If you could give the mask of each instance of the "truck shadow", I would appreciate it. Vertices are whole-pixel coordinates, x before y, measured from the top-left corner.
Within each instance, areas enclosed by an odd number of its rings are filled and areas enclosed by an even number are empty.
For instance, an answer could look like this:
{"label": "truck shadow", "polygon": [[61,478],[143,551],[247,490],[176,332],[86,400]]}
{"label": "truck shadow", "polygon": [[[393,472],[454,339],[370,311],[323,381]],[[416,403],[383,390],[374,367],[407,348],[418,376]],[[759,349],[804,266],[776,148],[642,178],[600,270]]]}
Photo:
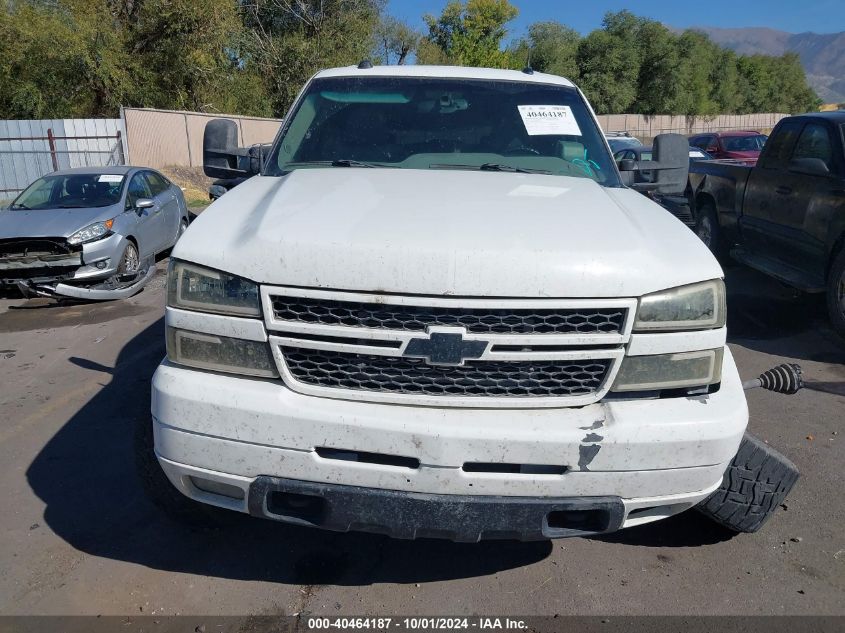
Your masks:
{"label": "truck shadow", "polygon": [[719,525],[694,510],[689,510],[680,514],[652,523],[634,527],[608,534],[591,537],[591,540],[628,545],[664,548],[681,548],[717,544],[734,538],[737,534]]}
{"label": "truck shadow", "polygon": [[[91,555],[130,562],[156,569],[236,579],[308,585],[317,584],[363,585],[379,583],[411,583],[484,576],[542,561],[554,551],[551,542],[488,541],[477,544],[460,544],[435,540],[401,541],[371,534],[337,534],[261,520],[234,513],[225,527],[191,528],[172,522],[146,499],[134,465],[135,425],[149,424],[150,379],[164,353],[161,318],[123,347],[113,368],[82,358],[69,358],[72,365],[102,372],[105,386],[63,425],[33,460],[25,475],[33,491],[45,503],[44,520],[54,533],[74,547]],[[718,542],[728,537],[697,517],[684,516],[598,538],[607,542],[664,547],[686,547]]]}
{"label": "truck shadow", "polygon": [[787,287],[755,270],[742,266],[734,265],[725,267],[728,311],[728,339],[730,343],[769,354],[825,363],[845,364],[845,343],[831,328],[828,320],[824,294],[805,294]]}
{"label": "truck shadow", "polygon": [[547,557],[553,549],[550,543],[489,542],[473,545],[430,540],[412,542],[392,540],[380,535],[331,533],[285,525],[232,513],[230,525],[220,528],[188,528],[170,521],[146,499],[134,467],[134,425],[149,423],[150,378],[164,353],[162,318],[140,333],[122,349],[113,368],[81,358],[70,358],[72,365],[102,372],[104,387],[63,425],[37,455],[25,474],[33,492],[45,503],[44,520],[53,532],[72,546],[91,555],[130,562],[156,569],[227,578],[297,584],[337,584],[360,585],[385,582],[410,583],[490,575],[506,569],[530,565]]}

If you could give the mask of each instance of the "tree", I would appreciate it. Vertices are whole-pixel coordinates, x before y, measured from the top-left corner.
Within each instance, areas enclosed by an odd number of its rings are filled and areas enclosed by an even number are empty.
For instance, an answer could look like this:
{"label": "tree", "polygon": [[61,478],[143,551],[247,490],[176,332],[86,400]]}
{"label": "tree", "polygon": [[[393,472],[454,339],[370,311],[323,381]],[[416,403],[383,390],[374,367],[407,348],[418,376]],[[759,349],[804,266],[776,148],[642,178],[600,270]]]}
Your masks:
{"label": "tree", "polygon": [[377,27],[375,35],[375,55],[385,64],[392,64],[403,65],[407,62],[409,55],[417,50],[422,35],[413,29],[405,23],[391,16],[384,16]]}
{"label": "tree", "polygon": [[351,64],[368,57],[373,48],[374,36],[383,8],[384,0],[254,0],[243,5],[249,63],[255,65],[266,83],[266,88],[272,101],[273,111],[278,115],[283,115],[306,80],[320,69]]}
{"label": "tree", "polygon": [[[266,104],[251,98],[255,93],[243,80],[251,75],[230,52],[242,28],[236,0],[59,0],[50,3],[18,0],[0,9],[0,74],[4,88],[0,97],[0,116],[26,118],[116,116],[121,105],[212,111],[228,109],[244,113],[267,114]],[[235,84],[241,89],[234,93],[227,90]]]}
{"label": "tree", "polygon": [[444,62],[456,65],[495,67],[507,67],[511,64],[508,51],[502,49],[502,43],[507,33],[505,25],[517,16],[518,10],[506,0],[468,0],[465,4],[459,0],[451,0],[437,19],[431,15],[423,16],[430,32],[425,39],[425,45],[420,47],[418,58],[423,63]]}
{"label": "tree", "polygon": [[771,59],[778,86],[772,106],[773,111],[780,112],[799,113],[818,109],[823,102],[808,85],[798,54],[794,53],[786,53],[785,55]]}
{"label": "tree", "polygon": [[704,33],[688,30],[681,35],[678,41],[680,63],[679,67],[680,89],[676,97],[672,112],[690,116],[719,114],[719,105],[712,97],[712,76],[720,70],[716,68],[720,49]]}
{"label": "tree", "polygon": [[636,112],[646,114],[662,114],[674,111],[682,85],[679,48],[676,36],[660,23],[652,20],[646,20],[639,23],[637,30],[637,40],[639,44],[639,65],[637,79],[637,94],[634,107]]}
{"label": "tree", "polygon": [[598,113],[626,113],[636,100],[638,69],[633,62],[632,52],[625,42],[620,40],[604,30],[595,30],[582,40],[577,51],[577,61],[580,80],[580,86]]}
{"label": "tree", "polygon": [[578,74],[578,69],[576,57],[578,46],[581,38],[578,32],[558,22],[549,21],[533,23],[529,26],[527,36],[517,41],[511,49],[511,56],[515,69],[528,65],[537,71],[565,77],[573,81],[577,80]]}

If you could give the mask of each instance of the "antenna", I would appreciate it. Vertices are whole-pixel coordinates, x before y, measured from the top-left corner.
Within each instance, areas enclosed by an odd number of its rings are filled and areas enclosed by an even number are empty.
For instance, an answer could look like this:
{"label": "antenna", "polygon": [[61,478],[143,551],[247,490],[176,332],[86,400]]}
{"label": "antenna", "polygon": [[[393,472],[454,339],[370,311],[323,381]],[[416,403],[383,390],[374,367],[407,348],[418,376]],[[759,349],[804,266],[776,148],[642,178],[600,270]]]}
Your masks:
{"label": "antenna", "polygon": [[526,66],[523,68],[522,72],[529,75],[535,73],[531,65],[531,50],[530,45],[527,50],[527,59]]}

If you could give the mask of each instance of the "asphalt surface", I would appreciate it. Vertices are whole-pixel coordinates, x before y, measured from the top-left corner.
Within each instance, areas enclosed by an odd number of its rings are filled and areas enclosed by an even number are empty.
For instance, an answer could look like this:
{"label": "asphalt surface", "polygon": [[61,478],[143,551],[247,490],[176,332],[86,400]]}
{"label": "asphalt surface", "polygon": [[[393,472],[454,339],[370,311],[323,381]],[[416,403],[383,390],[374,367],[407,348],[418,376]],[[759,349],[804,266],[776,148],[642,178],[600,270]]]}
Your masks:
{"label": "asphalt surface", "polygon": [[44,299],[0,298],[0,479],[3,483],[0,522],[0,615],[23,614],[153,615],[394,614],[626,614],[845,614],[845,497],[842,493],[845,441],[845,345],[828,327],[821,298],[801,296],[745,268],[728,269],[730,343],[743,377],[751,377],[780,362],[800,362],[810,386],[791,398],[758,390],[749,394],[752,431],[796,462],[803,475],[786,502],[759,534],[733,536],[694,512],[608,536],[535,543],[493,542],[471,545],[428,540],[406,542],[373,535],[325,533],[232,514],[231,526],[211,529],[186,528],[168,521],[144,497],[134,472],[133,428],[148,421],[150,377],[164,354],[163,327],[164,261],[154,282],[135,298],[117,303],[62,305]]}

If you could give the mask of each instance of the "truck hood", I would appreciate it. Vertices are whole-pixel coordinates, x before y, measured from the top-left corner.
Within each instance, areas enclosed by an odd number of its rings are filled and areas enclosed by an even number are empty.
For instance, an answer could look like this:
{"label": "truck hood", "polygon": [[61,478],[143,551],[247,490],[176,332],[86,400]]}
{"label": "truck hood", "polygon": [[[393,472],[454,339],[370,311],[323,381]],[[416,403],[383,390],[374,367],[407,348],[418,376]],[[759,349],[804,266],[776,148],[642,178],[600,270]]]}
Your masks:
{"label": "truck hood", "polygon": [[491,172],[352,168],[299,169],[284,177],[254,177],[225,195],[200,215],[174,249],[173,256],[268,284],[408,294],[516,297],[630,297],[723,275],[718,263],[694,234],[668,212],[633,190],[603,187],[585,178]]}
{"label": "truck hood", "polygon": [[116,206],[107,207],[56,209],[36,209],[32,210],[10,209],[0,210],[0,239],[24,237],[68,237],[77,231],[93,223],[114,217],[120,211]]}

